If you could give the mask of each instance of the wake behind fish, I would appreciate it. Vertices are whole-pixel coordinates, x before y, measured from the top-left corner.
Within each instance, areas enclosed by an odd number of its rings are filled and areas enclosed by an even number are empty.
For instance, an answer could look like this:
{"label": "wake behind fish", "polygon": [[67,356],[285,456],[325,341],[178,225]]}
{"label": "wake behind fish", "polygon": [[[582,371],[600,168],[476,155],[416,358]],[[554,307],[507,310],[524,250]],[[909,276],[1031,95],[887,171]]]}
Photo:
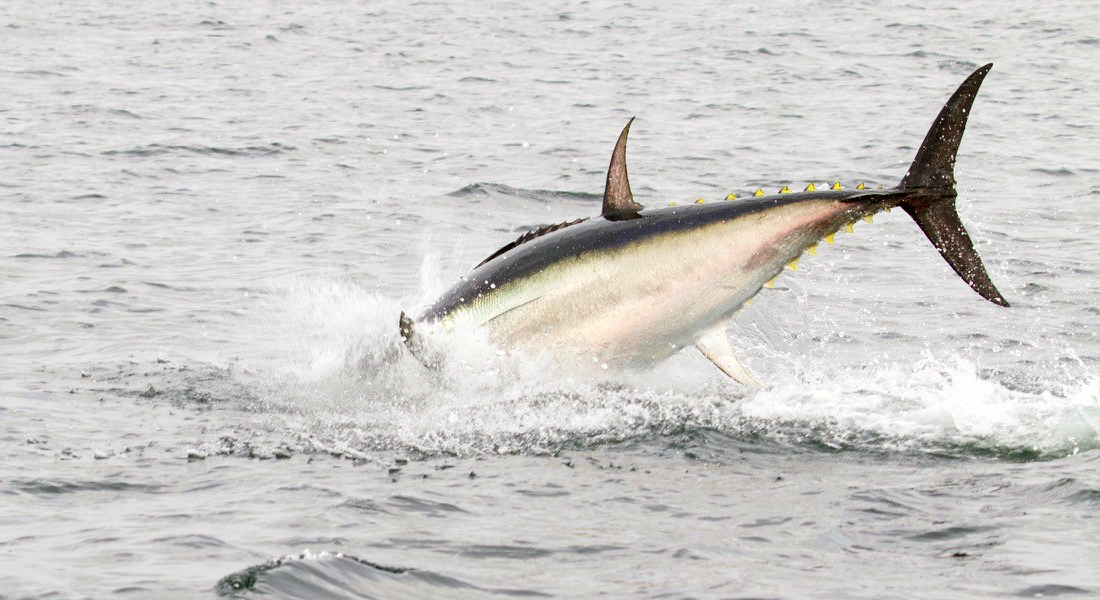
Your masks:
{"label": "wake behind fish", "polygon": [[[265,322],[279,322],[278,329],[256,334],[267,340],[265,349],[241,371],[258,399],[253,405],[268,426],[301,452],[320,451],[363,459],[391,453],[412,457],[555,453],[593,446],[624,443],[652,449],[684,448],[701,431],[717,433],[733,453],[746,442],[834,451],[928,453],[955,456],[993,456],[1017,460],[1056,458],[1100,447],[1100,378],[1058,378],[1025,388],[982,371],[964,355],[926,351],[920,361],[843,365],[813,360],[798,347],[757,359],[782,365],[773,371],[768,388],[752,393],[733,385],[704,360],[683,352],[648,372],[606,372],[594,377],[560,373],[547,358],[533,358],[502,351],[476,336],[444,338],[444,358],[438,370],[426,369],[406,352],[397,333],[397,314],[416,299],[386,297],[340,277],[294,280],[274,296]],[[756,332],[743,330],[751,353]],[[708,455],[722,461],[722,448],[711,448]]]}

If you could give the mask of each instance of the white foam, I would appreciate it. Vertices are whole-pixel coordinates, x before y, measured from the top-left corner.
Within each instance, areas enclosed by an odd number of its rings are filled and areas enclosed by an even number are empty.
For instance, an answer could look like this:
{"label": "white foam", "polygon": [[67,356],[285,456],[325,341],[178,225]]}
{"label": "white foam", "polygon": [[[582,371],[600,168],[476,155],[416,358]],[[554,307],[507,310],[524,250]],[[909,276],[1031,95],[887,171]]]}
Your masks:
{"label": "white foam", "polygon": [[826,426],[850,432],[866,432],[909,447],[976,444],[991,447],[1027,448],[1044,453],[1061,453],[1085,443],[1095,448],[1100,440],[1100,397],[1097,377],[1075,382],[1047,382],[1048,388],[1039,393],[1016,389],[981,375],[974,363],[965,357],[949,354],[938,357],[927,353],[923,359],[912,364],[878,364],[868,368],[834,372],[815,381],[794,381],[767,389],[742,403],[745,417],[816,426]]}
{"label": "white foam", "polygon": [[287,284],[273,316],[278,326],[269,333],[274,350],[255,368],[265,401],[262,406],[273,415],[277,426],[319,440],[317,444],[359,452],[404,447],[428,453],[542,452],[562,444],[615,440],[695,427],[837,446],[921,451],[973,445],[994,451],[1025,448],[1043,454],[1058,455],[1100,446],[1100,378],[1050,380],[1021,390],[985,376],[967,356],[928,353],[916,363],[879,363],[824,370],[798,355],[752,357],[748,361],[766,363],[770,387],[750,395],[697,356],[686,352],[647,373],[607,373],[597,380],[556,373],[551,364],[498,351],[478,336],[445,336],[438,341],[447,357],[438,373],[425,369],[405,351],[397,335],[397,315],[405,302],[370,292],[344,278],[313,278]]}

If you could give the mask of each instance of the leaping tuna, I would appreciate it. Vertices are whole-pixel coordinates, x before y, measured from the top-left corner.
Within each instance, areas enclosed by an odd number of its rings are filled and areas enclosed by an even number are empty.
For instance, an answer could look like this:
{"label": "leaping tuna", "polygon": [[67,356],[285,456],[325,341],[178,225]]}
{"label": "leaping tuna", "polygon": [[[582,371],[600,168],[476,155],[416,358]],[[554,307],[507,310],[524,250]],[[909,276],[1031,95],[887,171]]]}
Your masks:
{"label": "leaping tuna", "polygon": [[728,323],[738,310],[804,254],[857,220],[897,206],[905,210],[955,271],[978,294],[997,305],[1009,305],[991,281],[957,213],[954,171],[956,156],[974,98],[991,64],[973,72],[949,99],[930,128],[909,170],[892,189],[833,189],[764,195],[729,202],[701,203],[647,209],[633,200],[627,174],[625,151],[631,118],[620,134],[609,165],[601,215],[533,230],[489,256],[414,320],[401,313],[400,332],[408,348],[426,365],[433,361],[421,327],[440,326],[446,331],[483,328],[492,342],[504,348],[549,355],[562,364],[643,368],[664,360],[685,347],[694,345],[725,374],[744,385],[760,386],[739,363],[726,332]]}

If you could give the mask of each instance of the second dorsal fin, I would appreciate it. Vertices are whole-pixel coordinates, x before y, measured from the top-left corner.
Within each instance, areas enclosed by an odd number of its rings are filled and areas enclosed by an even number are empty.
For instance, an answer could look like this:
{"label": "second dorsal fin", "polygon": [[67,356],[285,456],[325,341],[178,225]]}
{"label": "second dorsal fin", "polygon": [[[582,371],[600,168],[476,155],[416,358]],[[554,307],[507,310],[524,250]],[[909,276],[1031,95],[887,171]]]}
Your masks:
{"label": "second dorsal fin", "polygon": [[626,146],[629,129],[634,119],[633,116],[623,129],[615,146],[608,170],[602,208],[602,215],[606,217],[635,213],[643,209],[642,205],[634,202],[628,179],[626,163]]}

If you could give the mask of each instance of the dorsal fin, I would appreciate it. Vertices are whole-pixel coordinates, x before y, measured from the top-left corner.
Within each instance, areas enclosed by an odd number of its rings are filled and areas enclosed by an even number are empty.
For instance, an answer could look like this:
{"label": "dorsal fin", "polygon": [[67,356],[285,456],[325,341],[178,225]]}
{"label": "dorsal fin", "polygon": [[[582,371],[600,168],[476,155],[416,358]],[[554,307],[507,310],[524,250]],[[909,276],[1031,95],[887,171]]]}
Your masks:
{"label": "dorsal fin", "polygon": [[522,244],[542,236],[572,225],[579,224],[587,219],[582,218],[572,221],[549,225],[532,230],[525,233],[512,242],[504,246],[479,263],[475,268],[479,267],[497,257]]}
{"label": "dorsal fin", "polygon": [[644,208],[641,204],[634,202],[628,179],[626,163],[626,146],[629,129],[634,119],[633,116],[623,129],[616,143],[608,170],[602,208],[602,213],[604,217],[638,212]]}

